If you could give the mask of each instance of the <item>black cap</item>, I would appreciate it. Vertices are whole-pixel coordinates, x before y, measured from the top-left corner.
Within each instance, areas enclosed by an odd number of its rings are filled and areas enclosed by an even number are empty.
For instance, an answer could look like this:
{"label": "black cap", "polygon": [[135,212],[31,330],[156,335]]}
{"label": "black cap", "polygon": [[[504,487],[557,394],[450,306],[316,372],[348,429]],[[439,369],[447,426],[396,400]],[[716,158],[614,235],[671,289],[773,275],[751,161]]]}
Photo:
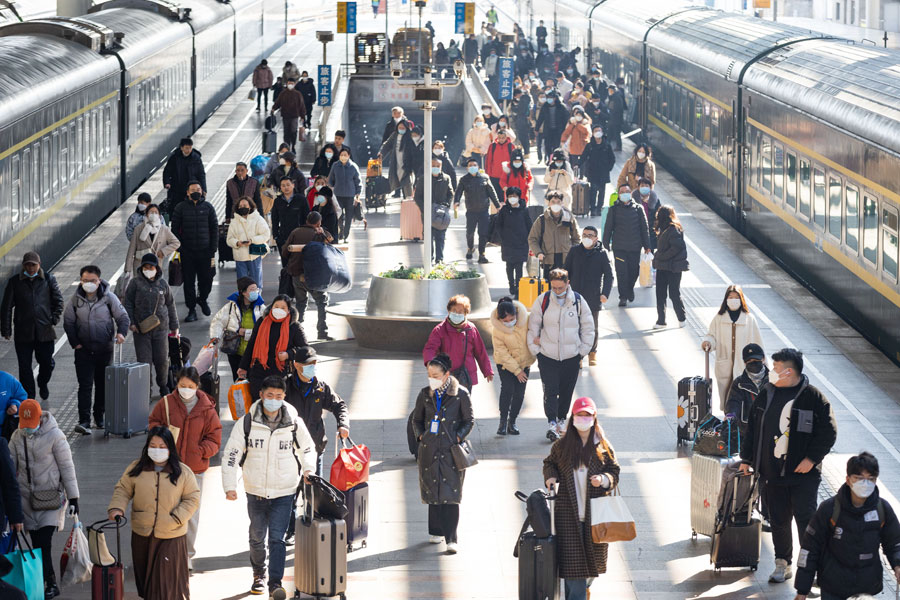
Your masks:
{"label": "black cap", "polygon": [[759,345],[754,343],[750,343],[743,348],[742,353],[743,361],[746,362],[752,359],[765,360],[765,355],[763,349]]}
{"label": "black cap", "polygon": [[158,267],[159,265],[158,259],[156,255],[152,253],[147,253],[142,256],[141,263],[143,265],[152,265]]}
{"label": "black cap", "polygon": [[313,361],[317,360],[317,354],[314,348],[310,346],[304,346],[295,351],[295,362],[303,364],[307,364]]}

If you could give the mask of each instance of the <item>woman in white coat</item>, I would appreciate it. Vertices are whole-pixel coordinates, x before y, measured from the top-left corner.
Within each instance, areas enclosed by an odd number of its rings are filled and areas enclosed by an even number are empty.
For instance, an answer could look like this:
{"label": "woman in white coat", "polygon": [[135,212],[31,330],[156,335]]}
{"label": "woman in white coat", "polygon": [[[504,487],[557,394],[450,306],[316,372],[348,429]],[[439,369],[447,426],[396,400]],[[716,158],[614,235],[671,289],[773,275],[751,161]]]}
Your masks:
{"label": "woman in white coat", "polygon": [[261,261],[268,251],[268,241],[271,236],[271,231],[264,217],[256,209],[256,205],[250,197],[240,197],[236,206],[235,216],[230,223],[226,241],[229,246],[234,249],[234,257],[236,265],[236,278],[249,277],[261,286],[262,282],[262,270]]}
{"label": "woman in white coat", "polygon": [[725,296],[718,312],[711,322],[708,333],[702,340],[701,347],[704,351],[714,351],[716,355],[715,368],[715,375],[720,401],[720,409],[724,411],[727,396],[733,380],[742,374],[745,366],[741,357],[742,350],[747,344],[754,343],[762,346],[761,334],[755,317],[749,311],[742,289],[739,285],[733,284],[726,289]]}
{"label": "woman in white coat", "polygon": [[159,261],[160,266],[164,268],[167,260],[180,247],[181,242],[163,221],[159,207],[154,204],[149,204],[145,210],[143,222],[137,225],[131,237],[125,263],[125,272],[132,275],[139,274],[143,256],[148,253],[156,255]]}

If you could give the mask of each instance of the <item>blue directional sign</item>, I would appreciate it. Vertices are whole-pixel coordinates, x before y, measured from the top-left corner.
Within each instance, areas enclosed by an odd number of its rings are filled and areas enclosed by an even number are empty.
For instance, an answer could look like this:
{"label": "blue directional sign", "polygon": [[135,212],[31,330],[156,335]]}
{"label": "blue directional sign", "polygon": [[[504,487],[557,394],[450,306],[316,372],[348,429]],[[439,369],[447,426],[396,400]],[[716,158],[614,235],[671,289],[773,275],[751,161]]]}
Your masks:
{"label": "blue directional sign", "polygon": [[348,34],[357,32],[356,26],[357,8],[357,4],[355,1],[337,2],[337,33],[343,33]]}
{"label": "blue directional sign", "polygon": [[498,64],[499,76],[499,100],[511,100],[513,97],[513,89],[514,71],[512,58],[503,57],[499,59]]}
{"label": "blue directional sign", "polygon": [[332,69],[331,65],[318,65],[318,105],[323,107],[332,105]]}

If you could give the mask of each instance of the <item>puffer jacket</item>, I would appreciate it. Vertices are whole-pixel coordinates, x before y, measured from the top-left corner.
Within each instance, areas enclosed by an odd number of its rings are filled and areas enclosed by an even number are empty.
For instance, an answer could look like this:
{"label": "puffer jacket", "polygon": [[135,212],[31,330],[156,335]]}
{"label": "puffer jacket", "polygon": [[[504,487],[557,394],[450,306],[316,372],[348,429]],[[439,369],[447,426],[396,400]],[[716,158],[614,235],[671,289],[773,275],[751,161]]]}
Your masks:
{"label": "puffer jacket", "polygon": [[473,152],[480,154],[484,156],[487,152],[491,142],[491,130],[486,126],[482,127],[472,127],[467,133],[465,140],[465,149],[463,153],[464,157],[471,157]]}
{"label": "puffer jacket", "polygon": [[25,529],[30,531],[51,526],[62,529],[65,513],[66,503],[56,510],[32,510],[29,498],[32,490],[48,490],[63,489],[66,498],[75,499],[80,497],[71,451],[65,435],[59,428],[56,419],[47,409],[41,413],[40,427],[33,436],[27,435],[23,429],[16,429],[11,436],[9,447],[12,460],[15,465],[25,519],[24,523]]}
{"label": "puffer jacket", "polygon": [[[531,308],[528,326],[528,346],[531,353],[536,356],[541,355],[557,361],[561,361],[577,356],[584,356],[588,354],[594,342],[594,326],[591,310],[585,299],[579,295],[577,301],[575,293],[570,286],[567,290],[565,301],[561,306],[549,290],[539,295]],[[545,313],[541,308],[544,297],[550,295]],[[580,302],[580,307],[576,306],[576,301]]]}
{"label": "puffer jacket", "polygon": [[533,364],[536,360],[529,350],[527,342],[528,332],[528,322],[529,314],[526,307],[518,301],[514,301],[517,313],[515,326],[510,327],[499,319],[496,308],[491,312],[493,356],[498,367],[517,375],[525,368]]}
{"label": "puffer jacket", "polygon": [[504,162],[508,169],[508,164],[511,160],[511,155],[515,147],[512,141],[507,140],[507,143],[493,142],[489,147],[485,159],[484,166],[484,170],[489,177],[497,179],[501,178],[505,173]]}
{"label": "puffer jacket", "polygon": [[[210,339],[214,338],[221,339],[225,331],[237,332],[241,327],[241,311],[238,307],[239,292],[235,292],[230,295],[225,303],[213,317],[210,323],[209,333]],[[266,306],[261,296],[253,303],[253,320],[254,324],[265,314]]]}
{"label": "puffer jacket", "polygon": [[360,179],[359,167],[350,159],[346,164],[337,161],[332,164],[328,177],[328,186],[332,188],[335,196],[344,197],[350,197],[360,195],[362,191]]}
{"label": "puffer jacket", "polygon": [[[625,183],[633,190],[638,188],[640,175],[636,174],[639,162],[636,156],[631,156],[625,163],[617,181],[616,190]],[[655,171],[655,163],[647,157],[644,161],[644,171],[642,176],[650,180],[653,186],[656,184]]]}
{"label": "puffer jacket", "polygon": [[663,270],[675,272],[680,272],[687,271],[689,267],[687,256],[687,249],[685,244],[683,231],[674,225],[670,225],[657,237],[658,246],[653,259],[653,267],[659,270]]}
{"label": "puffer jacket", "polygon": [[137,326],[155,311],[161,322],[160,327],[165,327],[167,323],[169,331],[174,331],[178,329],[179,323],[173,295],[167,282],[162,277],[160,269],[157,269],[157,274],[153,280],[149,280],[142,274],[133,278],[126,288],[124,306],[131,323]]}
{"label": "puffer jacket", "polygon": [[547,167],[543,182],[547,184],[547,192],[553,191],[557,191],[563,194],[563,204],[567,209],[571,209],[571,204],[572,200],[571,193],[571,188],[575,180],[573,171],[568,161],[562,169],[558,168],[551,162],[551,165]]}
{"label": "puffer jacket", "polygon": [[455,327],[448,319],[444,319],[441,323],[434,328],[429,336],[422,353],[423,361],[425,365],[439,353],[446,353],[451,359],[452,369],[458,369],[465,366],[473,386],[478,383],[478,367],[486,378],[493,376],[493,371],[484,342],[476,326],[471,322],[466,320],[460,328]]}
{"label": "puffer jacket", "polygon": [[466,212],[477,212],[488,211],[491,206],[499,207],[499,201],[495,190],[487,176],[481,173],[474,175],[467,173],[460,178],[454,196],[454,203],[459,204],[462,196],[465,195],[465,202]]}
{"label": "puffer jacket", "polygon": [[599,144],[594,139],[586,147],[582,155],[581,172],[586,179],[593,185],[597,185],[609,183],[611,171],[615,164],[615,156],[610,143],[605,136]]}
{"label": "puffer jacket", "polygon": [[548,207],[541,216],[536,219],[532,225],[528,237],[529,250],[536,256],[543,253],[544,257],[542,264],[553,265],[555,254],[562,254],[561,260],[559,264],[563,264],[572,246],[581,242],[581,238],[576,218],[569,210],[564,208],[557,218]]}
{"label": "puffer jacket", "polygon": [[649,231],[646,215],[642,206],[632,200],[628,202],[617,201],[607,212],[608,216],[604,224],[603,237],[603,246],[614,251],[638,251],[650,248]]}
{"label": "puffer jacket", "polygon": [[349,428],[348,408],[345,401],[337,394],[333,390],[329,384],[317,378],[304,383],[295,373],[286,378],[287,387],[285,401],[294,407],[306,426],[314,442],[317,454],[323,453],[327,443],[327,437],[323,415],[324,410],[330,411],[334,416],[338,428],[342,427]]}
{"label": "puffer jacket", "polygon": [[458,443],[457,438],[464,440],[473,429],[475,421],[469,393],[451,374],[448,387],[442,396],[440,426],[437,434],[431,433],[430,424],[437,412],[435,394],[429,387],[423,388],[418,394],[412,416],[412,427],[415,438],[419,440],[417,458],[421,502],[427,504],[457,504],[461,502],[465,472],[457,469],[452,458],[451,447]]}
{"label": "puffer jacket", "polygon": [[57,338],[54,327],[59,321],[64,308],[64,301],[55,277],[41,268],[34,278],[26,277],[23,269],[10,277],[6,285],[0,310],[0,335],[7,338],[14,336],[17,342],[42,342],[53,341]]}
{"label": "puffer jacket", "polygon": [[[188,465],[193,473],[200,474],[208,471],[210,458],[217,455],[221,446],[222,428],[215,402],[212,397],[202,391],[197,391],[197,403],[188,414],[185,404],[177,390],[157,402],[149,416],[149,427],[160,426],[166,427],[171,426],[181,428],[176,445],[180,459]],[[166,404],[168,404],[168,419],[167,417]]]}
{"label": "puffer jacket", "polygon": [[64,314],[64,328],[69,343],[73,349],[79,345],[92,352],[109,352],[113,351],[116,332],[126,337],[129,330],[130,320],[127,313],[118,298],[110,292],[108,283],[101,279],[94,303],[89,303],[83,288],[79,285],[66,306]]}
{"label": "puffer jacket", "polygon": [[[136,228],[129,244],[125,264],[125,271],[131,274],[139,273],[142,263],[142,259],[145,254],[150,253],[157,255],[162,266],[168,260],[181,245],[181,242],[168,226],[161,224],[156,236],[148,236],[146,240],[141,239],[143,232],[148,225],[145,221]],[[160,251],[163,255],[159,258]]]}
{"label": "puffer jacket", "polygon": [[528,203],[531,189],[533,186],[534,180],[531,172],[527,166],[523,166],[521,173],[517,173],[512,169],[505,170],[500,178],[500,183],[501,187],[505,192],[508,187],[517,187],[521,190],[520,205],[524,206]]}
{"label": "puffer jacket", "polygon": [[568,142],[568,152],[570,155],[581,156],[590,140],[591,134],[591,120],[586,115],[580,123],[573,117],[569,122],[561,137],[561,142],[564,143]]}
{"label": "puffer jacket", "polygon": [[195,253],[204,253],[211,258],[215,256],[218,246],[218,224],[215,208],[202,197],[197,203],[190,200],[179,203],[175,209],[172,221],[172,230],[181,242],[182,252]]}
{"label": "puffer jacket", "polygon": [[200,506],[201,492],[193,472],[187,464],[181,462],[181,473],[176,482],[172,483],[170,479],[171,468],[167,465],[160,472],[156,472],[153,466],[149,465],[136,477],[128,474],[139,461],[133,461],[126,468],[116,485],[109,505],[108,510],[116,509],[125,512],[129,502],[133,502],[130,525],[133,533],[145,537],[152,536],[159,539],[173,539],[186,535],[190,519]]}
{"label": "puffer jacket", "polygon": [[[292,496],[297,490],[302,473],[309,471],[315,473],[317,456],[314,443],[305,425],[294,407],[285,402],[280,413],[280,421],[273,431],[265,424],[261,400],[257,400],[242,419],[251,419],[251,426],[248,438],[249,446],[245,443],[243,420],[235,423],[225,448],[222,464],[223,487],[226,492],[237,490],[238,469],[241,469],[246,493],[268,499]],[[246,458],[241,468],[239,463],[246,453]]]}
{"label": "puffer jacket", "polygon": [[528,236],[532,226],[531,219],[521,199],[519,205],[513,208],[508,202],[500,209],[496,218],[495,227],[500,236],[501,244],[501,258],[504,262],[523,263],[527,260],[529,251]]}
{"label": "puffer jacket", "polygon": [[239,242],[249,241],[253,244],[259,244],[264,246],[268,252],[268,241],[272,235],[266,221],[258,211],[254,210],[245,217],[238,215],[234,217],[229,225],[226,242],[233,250],[234,260],[238,262],[252,261],[265,255],[251,255],[249,246],[238,246]]}
{"label": "puffer jacket", "polygon": [[296,88],[300,93],[304,100],[307,110],[308,114],[316,100],[316,94],[315,83],[311,77],[303,78],[302,77],[298,80]]}
{"label": "puffer jacket", "polygon": [[195,180],[199,182],[203,191],[207,191],[206,175],[201,153],[194,148],[186,158],[179,147],[170,155],[163,172],[163,184],[168,186],[167,198],[171,204],[180,204],[185,201],[189,182]]}
{"label": "puffer jacket", "polygon": [[266,89],[271,88],[274,82],[274,75],[270,67],[259,64],[254,69],[252,77],[252,86],[259,89]]}
{"label": "puffer jacket", "polygon": [[582,245],[575,245],[567,256],[564,265],[565,270],[569,273],[569,279],[572,289],[584,297],[593,312],[602,309],[601,296],[609,297],[612,287],[614,277],[610,259],[605,249],[599,244],[595,243],[589,250]]}

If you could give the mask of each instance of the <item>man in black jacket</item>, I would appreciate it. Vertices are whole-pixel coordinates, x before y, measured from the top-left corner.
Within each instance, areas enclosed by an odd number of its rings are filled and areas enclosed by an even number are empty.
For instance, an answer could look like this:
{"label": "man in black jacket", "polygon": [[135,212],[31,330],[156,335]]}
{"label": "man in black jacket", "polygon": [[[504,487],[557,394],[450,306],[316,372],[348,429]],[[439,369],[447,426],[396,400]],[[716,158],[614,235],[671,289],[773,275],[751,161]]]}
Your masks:
{"label": "man in black jacket", "polygon": [[560,145],[561,137],[569,121],[570,116],[569,112],[562,103],[558,94],[554,91],[546,93],[546,102],[539,110],[535,128],[542,131],[545,156],[548,165],[552,154]]}
{"label": "man in black jacket", "polygon": [[288,237],[294,229],[306,223],[306,217],[310,211],[308,201],[301,191],[297,191],[292,180],[288,178],[283,178],[280,183],[281,194],[275,199],[271,213],[272,225],[272,235],[275,240],[279,250],[283,251],[283,247]]}
{"label": "man in black jacket", "polygon": [[513,124],[517,141],[521,146],[524,152],[524,157],[526,160],[530,158],[531,137],[532,129],[528,118],[531,111],[531,95],[520,88],[514,89],[514,98],[511,110],[513,118]]}
{"label": "man in black jacket", "polygon": [[572,248],[566,256],[564,268],[569,274],[569,279],[572,289],[583,296],[591,309],[595,332],[593,344],[589,354],[589,366],[597,365],[596,354],[599,336],[599,312],[607,301],[612,288],[613,280],[613,273],[608,254],[599,242],[597,229],[593,226],[586,226],[583,231],[581,244]]}
{"label": "man in black jacket", "polygon": [[[184,290],[185,302],[189,310],[184,322],[192,322],[198,319],[195,308],[198,304],[205,316],[210,316],[211,311],[207,301],[215,274],[213,269],[218,243],[218,227],[215,209],[210,203],[206,202],[199,182],[193,181],[188,184],[188,201],[182,202],[176,207],[172,223],[172,230],[181,242],[180,252],[184,276]],[[195,291],[195,279],[198,285]]]}
{"label": "man in black jacket", "polygon": [[613,146],[615,151],[622,151],[622,146],[621,136],[624,123],[625,102],[624,93],[619,93],[618,89],[614,84],[608,87],[608,107],[609,119],[607,129],[607,133]]}
{"label": "man in black jacket", "polygon": [[835,496],[822,502],[802,537],[795,587],[798,593],[794,600],[806,600],[816,575],[823,600],[841,599],[866,595],[866,597],[879,595],[883,588],[883,571],[878,548],[882,547],[896,579],[900,584],[900,523],[894,510],[886,500],[880,498],[876,483],[879,473],[878,461],[871,453],[863,452],[847,460],[846,481]]}
{"label": "man in black jacket", "polygon": [[490,224],[489,208],[492,203],[499,210],[500,205],[496,192],[489,178],[479,171],[478,160],[470,157],[467,162],[467,174],[460,178],[454,197],[454,207],[458,209],[461,196],[465,195],[466,219],[467,261],[473,257],[476,227],[478,231],[479,262],[488,263],[484,254],[488,240]]}
{"label": "man in black jacket", "polygon": [[634,286],[639,273],[640,250],[644,249],[645,253],[650,253],[649,228],[644,209],[632,199],[630,186],[624,184],[618,188],[618,200],[609,210],[603,233],[603,247],[613,250],[615,257],[615,269],[618,282],[619,306],[624,308],[628,301],[634,302]]}
{"label": "man in black jacket", "polygon": [[793,518],[801,537],[816,509],[817,493],[821,478],[821,463],[836,441],[837,427],[830,403],[820,391],[810,384],[808,378],[802,374],[803,364],[802,352],[786,347],[772,355],[773,366],[769,374],[769,382],[752,406],[747,434],[742,440],[740,456],[743,461],[741,471],[748,472],[751,468],[763,479],[775,554],[775,569],[769,578],[770,582],[784,582],[792,576],[791,566],[793,551],[791,525]]}
{"label": "man in black jacket", "polygon": [[176,206],[187,197],[188,182],[195,181],[199,182],[202,192],[206,193],[207,189],[206,176],[201,153],[193,148],[193,142],[191,138],[184,138],[180,141],[179,148],[169,157],[163,172],[163,183],[167,193],[166,207],[163,211],[167,221],[170,222]]}
{"label": "man in black jacket", "polygon": [[[424,205],[424,185],[432,185],[432,212],[437,204],[445,205],[449,209],[454,197],[454,192],[451,180],[443,171],[440,157],[432,157],[430,169],[430,178],[423,178],[415,183],[414,199],[423,216],[423,224],[430,227],[432,215],[425,216]],[[435,263],[442,263],[446,229],[439,229],[432,226],[432,232],[433,246],[432,251]]]}
{"label": "man in black jacket", "polygon": [[463,59],[467,65],[472,65],[477,64],[478,58],[478,43],[473,32],[464,41],[462,45]]}
{"label": "man in black jacket", "polygon": [[54,326],[59,322],[64,306],[63,298],[55,277],[42,269],[39,254],[30,250],[24,255],[21,270],[8,279],[1,306],[0,334],[7,340],[13,337],[18,361],[19,379],[29,398],[36,398],[35,382],[32,370],[32,356],[38,362],[39,370],[37,381],[41,399],[46,400],[49,396],[48,386],[55,364],[53,357],[55,334]]}
{"label": "man in black jacket", "polygon": [[303,99],[305,107],[305,118],[304,125],[308,130],[311,126],[311,119],[312,113],[316,100],[316,90],[314,81],[309,77],[308,72],[304,70],[301,74],[300,80],[297,84],[297,89],[300,93]]}
{"label": "man in black jacket", "polygon": [[544,24],[544,20],[540,20],[535,32],[539,51],[543,46],[545,46],[548,33],[547,29]]}

